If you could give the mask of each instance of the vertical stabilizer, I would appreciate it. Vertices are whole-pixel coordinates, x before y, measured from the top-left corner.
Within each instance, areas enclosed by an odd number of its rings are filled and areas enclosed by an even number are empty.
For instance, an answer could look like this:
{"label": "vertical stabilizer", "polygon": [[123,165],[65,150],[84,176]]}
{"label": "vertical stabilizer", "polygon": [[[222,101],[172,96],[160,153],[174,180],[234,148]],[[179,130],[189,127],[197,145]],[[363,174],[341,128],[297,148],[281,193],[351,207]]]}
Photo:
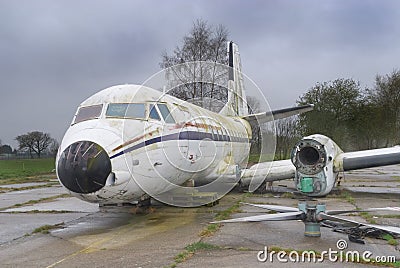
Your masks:
{"label": "vertical stabilizer", "polygon": [[248,111],[246,97],[244,89],[243,78],[241,70],[241,63],[239,51],[238,46],[231,41],[227,43],[228,47],[229,68],[228,87],[228,100],[226,104],[220,113],[225,115],[238,116],[243,116],[248,115]]}

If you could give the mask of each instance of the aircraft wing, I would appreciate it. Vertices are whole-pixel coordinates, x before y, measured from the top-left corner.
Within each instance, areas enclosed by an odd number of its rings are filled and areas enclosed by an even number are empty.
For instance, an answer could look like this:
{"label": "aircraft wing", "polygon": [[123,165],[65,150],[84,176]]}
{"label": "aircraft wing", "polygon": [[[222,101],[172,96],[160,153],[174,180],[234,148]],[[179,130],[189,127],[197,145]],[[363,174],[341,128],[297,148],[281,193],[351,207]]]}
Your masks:
{"label": "aircraft wing", "polygon": [[299,114],[313,110],[314,105],[310,104],[308,105],[300,106],[296,107],[281,109],[268,112],[265,112],[254,114],[243,116],[241,118],[246,120],[250,122],[250,123],[254,122],[258,122],[259,124],[268,122],[292,116],[298,114]]}
{"label": "aircraft wing", "polygon": [[284,160],[269,162],[264,162],[256,164],[247,169],[242,170],[241,179],[241,184],[245,186],[249,185],[251,190],[253,188],[252,185],[260,185],[265,181],[269,182],[274,181],[280,180],[291,179],[295,177],[296,168],[289,159],[288,160]]}
{"label": "aircraft wing", "polygon": [[335,167],[337,171],[346,171],[367,168],[397,164],[400,162],[400,146],[394,146],[394,147],[378,149],[359,151],[355,152],[341,153],[336,159],[335,163]]}

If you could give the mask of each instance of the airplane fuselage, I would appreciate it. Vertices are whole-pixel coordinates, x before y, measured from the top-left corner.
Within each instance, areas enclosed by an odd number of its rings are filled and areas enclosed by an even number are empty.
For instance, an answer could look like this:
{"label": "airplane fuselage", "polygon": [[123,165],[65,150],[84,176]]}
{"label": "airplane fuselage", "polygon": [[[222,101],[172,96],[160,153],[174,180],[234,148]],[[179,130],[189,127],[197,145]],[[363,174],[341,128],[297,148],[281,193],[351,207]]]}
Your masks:
{"label": "airplane fuselage", "polygon": [[60,181],[72,194],[86,201],[108,204],[138,201],[146,195],[153,196],[188,182],[203,183],[214,181],[220,177],[237,177],[237,166],[244,162],[248,157],[250,145],[251,129],[248,122],[238,117],[223,116],[156,90],[138,85],[120,85],[105,89],[91,96],[80,105],[69,128],[66,132],[59,149],[56,161],[57,174]]}

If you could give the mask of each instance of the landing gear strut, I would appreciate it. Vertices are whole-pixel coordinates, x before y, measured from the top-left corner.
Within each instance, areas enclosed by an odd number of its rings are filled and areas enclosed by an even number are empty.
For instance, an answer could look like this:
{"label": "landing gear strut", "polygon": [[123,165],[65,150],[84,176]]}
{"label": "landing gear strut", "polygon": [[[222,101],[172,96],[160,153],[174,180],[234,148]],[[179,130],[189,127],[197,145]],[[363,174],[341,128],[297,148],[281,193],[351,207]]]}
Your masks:
{"label": "landing gear strut", "polygon": [[134,209],[135,214],[146,214],[151,212],[152,211],[151,206],[151,197],[147,195],[145,195],[141,197],[136,206]]}

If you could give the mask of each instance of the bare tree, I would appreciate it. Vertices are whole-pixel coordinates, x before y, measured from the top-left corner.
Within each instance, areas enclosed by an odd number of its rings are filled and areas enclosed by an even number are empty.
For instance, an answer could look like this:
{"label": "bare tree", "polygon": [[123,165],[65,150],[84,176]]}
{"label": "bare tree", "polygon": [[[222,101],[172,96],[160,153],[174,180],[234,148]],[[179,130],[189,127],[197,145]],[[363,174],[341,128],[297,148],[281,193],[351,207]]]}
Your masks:
{"label": "bare tree", "polygon": [[298,130],[298,117],[289,117],[275,121],[276,141],[276,157],[280,159],[285,159],[289,157],[290,152],[294,145],[301,137]]}
{"label": "bare tree", "polygon": [[51,142],[49,146],[49,152],[52,156],[56,156],[56,155],[58,151],[59,146],[60,146],[59,142],[55,139],[53,139],[52,137]]}
{"label": "bare tree", "polygon": [[[250,124],[252,132],[252,137],[250,141],[251,145],[251,150],[250,148],[251,153],[258,154],[260,153],[261,149],[261,140],[262,138],[261,127],[256,120]],[[261,107],[259,99],[255,97],[251,96],[247,96],[247,100],[248,110],[249,114],[254,114],[260,112],[261,112]]]}
{"label": "bare tree", "polygon": [[201,20],[197,20],[188,34],[184,36],[182,46],[176,48],[172,55],[168,55],[165,51],[162,55],[162,61],[159,66],[162,68],[168,68],[179,64],[180,68],[173,68],[169,77],[169,89],[171,89],[168,93],[186,101],[196,99],[210,98],[225,102],[227,98],[227,68],[223,72],[218,66],[218,64],[227,64],[226,49],[226,45],[228,38],[228,31],[224,26],[220,25],[216,27],[209,26],[206,21]]}
{"label": "bare tree", "polygon": [[33,142],[29,135],[28,136],[29,132],[28,134],[20,135],[15,138],[19,144],[19,150],[28,151],[30,158],[33,158],[33,151],[32,146],[33,148]]}
{"label": "bare tree", "polygon": [[52,141],[52,139],[48,133],[45,133],[37,131],[33,131],[16,137],[17,142],[18,141],[20,150],[28,150],[29,153],[31,158],[33,158],[33,153],[36,153],[37,157],[40,158],[42,153],[42,152],[46,151]]}

